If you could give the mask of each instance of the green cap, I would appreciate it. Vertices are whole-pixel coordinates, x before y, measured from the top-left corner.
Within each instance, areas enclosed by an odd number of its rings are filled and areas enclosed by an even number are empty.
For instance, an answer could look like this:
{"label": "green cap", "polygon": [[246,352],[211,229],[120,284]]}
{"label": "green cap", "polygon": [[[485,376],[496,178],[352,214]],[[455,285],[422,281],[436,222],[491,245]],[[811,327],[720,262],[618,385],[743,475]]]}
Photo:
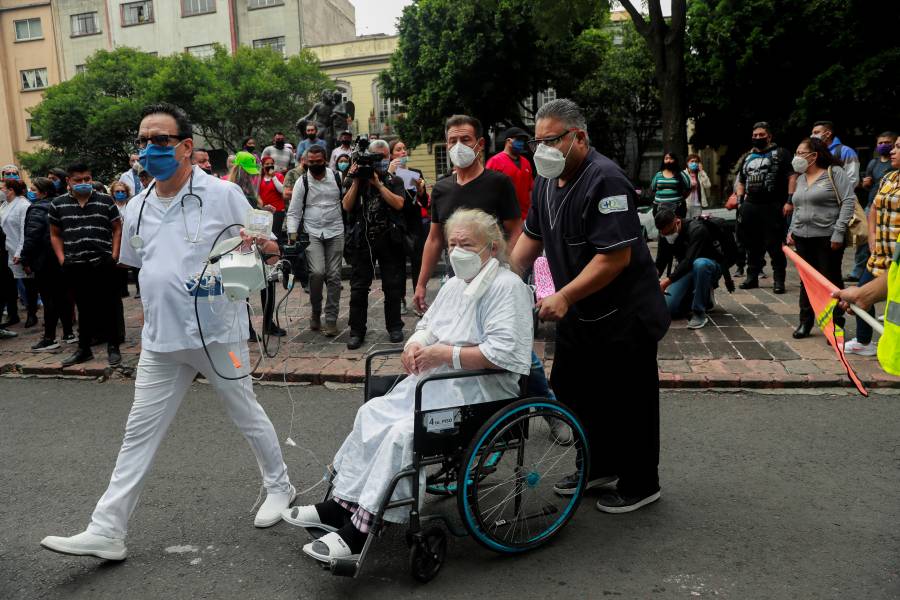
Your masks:
{"label": "green cap", "polygon": [[240,151],[235,154],[234,164],[242,168],[246,172],[251,175],[256,175],[260,173],[255,157],[251,153],[244,151]]}

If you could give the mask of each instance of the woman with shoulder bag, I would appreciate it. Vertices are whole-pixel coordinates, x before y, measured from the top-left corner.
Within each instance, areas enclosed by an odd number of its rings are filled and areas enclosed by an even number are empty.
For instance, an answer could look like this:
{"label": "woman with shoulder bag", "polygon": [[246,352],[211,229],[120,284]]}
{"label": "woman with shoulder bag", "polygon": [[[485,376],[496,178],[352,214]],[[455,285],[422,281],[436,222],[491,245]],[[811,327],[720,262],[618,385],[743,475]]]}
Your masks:
{"label": "woman with shoulder bag", "polygon": [[[845,246],[845,238],[850,221],[853,216],[856,200],[852,183],[824,142],[815,138],[807,138],[799,143],[792,162],[793,170],[799,174],[793,198],[794,211],[787,243],[796,246],[797,253],[813,267],[839,288],[843,287],[841,264]],[[816,318],[806,292],[801,283],[799,325],[792,334],[795,339],[809,337]],[[834,316],[836,326],[844,327],[844,316]]]}

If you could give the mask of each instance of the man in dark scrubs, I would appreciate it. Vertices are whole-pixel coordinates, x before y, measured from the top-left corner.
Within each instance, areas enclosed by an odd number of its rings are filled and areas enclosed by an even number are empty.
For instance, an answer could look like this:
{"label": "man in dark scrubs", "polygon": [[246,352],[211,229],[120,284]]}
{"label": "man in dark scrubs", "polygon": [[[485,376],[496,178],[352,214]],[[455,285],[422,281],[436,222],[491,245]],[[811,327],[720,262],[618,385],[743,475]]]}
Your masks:
{"label": "man in dark scrubs", "polygon": [[[574,410],[585,427],[590,447],[590,472],[586,487],[604,488],[596,507],[606,513],[630,512],[659,499],[659,392],[657,345],[669,327],[670,319],[651,256],[641,233],[634,188],[618,165],[591,147],[584,117],[576,103],[560,98],[543,105],[536,115],[536,137],[531,143],[538,174],[525,227],[511,255],[511,265],[520,271],[529,268],[543,250],[546,254],[557,292],[540,302],[540,319],[558,322],[551,384],[559,399]],[[574,494],[579,484],[572,475],[558,482],[555,488],[559,494]]]}

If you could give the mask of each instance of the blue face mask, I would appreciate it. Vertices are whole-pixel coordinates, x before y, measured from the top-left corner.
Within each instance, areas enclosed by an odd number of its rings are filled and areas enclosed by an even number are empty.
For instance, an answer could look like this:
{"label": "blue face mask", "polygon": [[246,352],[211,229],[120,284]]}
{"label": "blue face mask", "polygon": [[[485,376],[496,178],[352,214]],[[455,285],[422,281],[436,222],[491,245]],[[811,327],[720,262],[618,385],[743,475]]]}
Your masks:
{"label": "blue face mask", "polygon": [[56,190],[59,191],[63,188],[63,183],[62,181],[57,179],[58,180],[53,180],[53,183]]}
{"label": "blue face mask", "polygon": [[346,162],[341,162],[337,163],[337,167],[341,172],[345,171],[349,168],[350,164]]}
{"label": "blue face mask", "polygon": [[383,159],[378,163],[378,167],[377,167],[379,171],[386,172],[388,169],[390,165],[390,160],[388,159]]}
{"label": "blue face mask", "polygon": [[179,161],[175,158],[175,150],[176,146],[160,146],[153,144],[149,144],[139,152],[139,161],[142,167],[154,178],[159,181],[165,181],[171,178],[178,169],[180,165]]}
{"label": "blue face mask", "polygon": [[114,197],[116,200],[123,201],[127,199],[127,195],[126,192],[122,191],[117,191],[114,193]]}
{"label": "blue face mask", "polygon": [[518,139],[514,139],[511,144],[512,149],[517,153],[522,153],[525,149],[525,141]]}
{"label": "blue face mask", "polygon": [[29,201],[33,202],[37,200],[38,200],[38,198],[37,193],[31,190],[28,190],[26,195]]}
{"label": "blue face mask", "polygon": [[699,170],[699,164],[694,162],[688,164],[688,166],[690,170],[695,172]]}
{"label": "blue face mask", "polygon": [[76,184],[72,186],[73,191],[77,194],[82,195],[87,195],[91,194],[94,188],[91,183],[83,183],[79,184]]}
{"label": "blue face mask", "polygon": [[4,179],[16,180],[20,179],[19,175],[14,173],[10,173],[3,176]]}

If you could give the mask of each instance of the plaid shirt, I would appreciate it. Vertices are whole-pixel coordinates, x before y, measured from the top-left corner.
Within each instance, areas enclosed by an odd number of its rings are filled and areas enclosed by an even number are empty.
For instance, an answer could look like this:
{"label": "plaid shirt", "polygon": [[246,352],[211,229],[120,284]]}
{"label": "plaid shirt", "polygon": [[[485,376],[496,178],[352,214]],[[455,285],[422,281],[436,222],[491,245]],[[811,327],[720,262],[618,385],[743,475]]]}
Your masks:
{"label": "plaid shirt", "polygon": [[869,259],[867,266],[868,270],[876,277],[882,275],[890,266],[892,258],[900,231],[900,171],[895,170],[885,175],[880,182],[878,192],[870,209],[875,211],[875,241],[874,250]]}
{"label": "plaid shirt", "polygon": [[373,526],[375,521],[375,515],[362,508],[357,504],[346,501],[338,498],[333,499],[341,506],[352,513],[351,522],[361,533],[368,534]]}

